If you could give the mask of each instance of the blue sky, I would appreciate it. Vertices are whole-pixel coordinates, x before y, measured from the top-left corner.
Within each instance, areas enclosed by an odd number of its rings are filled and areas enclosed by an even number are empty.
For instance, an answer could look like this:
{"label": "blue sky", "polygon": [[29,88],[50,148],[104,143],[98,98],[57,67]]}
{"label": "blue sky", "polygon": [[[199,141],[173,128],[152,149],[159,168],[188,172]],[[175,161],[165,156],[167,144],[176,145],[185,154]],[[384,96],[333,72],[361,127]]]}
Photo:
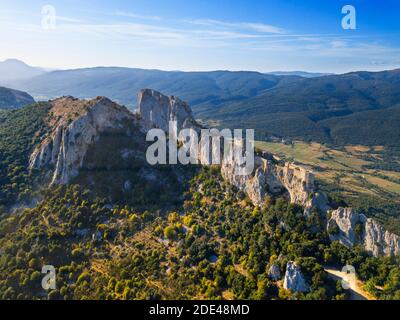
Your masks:
{"label": "blue sky", "polygon": [[[379,1],[361,0],[285,0],[162,0],[66,1],[50,0],[44,1],[0,0],[0,59],[17,58],[30,64],[50,68],[71,68],[100,66],[120,66],[174,70],[214,70],[219,69],[268,71],[285,70],[298,70],[339,73],[356,70],[380,70],[400,67],[400,1],[392,0]],[[356,8],[357,30],[344,30],[341,25],[343,5],[352,5]],[[52,5],[56,11],[56,29],[47,30],[42,28],[42,8],[46,5]]]}

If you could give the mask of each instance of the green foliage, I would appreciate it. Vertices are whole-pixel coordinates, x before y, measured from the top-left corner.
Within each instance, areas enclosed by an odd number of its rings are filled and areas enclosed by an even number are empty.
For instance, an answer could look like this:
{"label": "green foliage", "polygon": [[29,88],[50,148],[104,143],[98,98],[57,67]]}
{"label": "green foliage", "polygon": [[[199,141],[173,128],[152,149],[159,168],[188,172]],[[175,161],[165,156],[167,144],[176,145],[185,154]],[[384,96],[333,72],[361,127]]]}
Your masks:
{"label": "green foliage", "polygon": [[170,226],[169,226],[164,229],[164,237],[170,240],[172,240],[176,238],[177,234],[174,227]]}
{"label": "green foliage", "polygon": [[[79,184],[43,190],[43,200],[31,209],[21,210],[0,220],[0,246],[2,253],[0,260],[0,299],[222,299],[227,297],[238,299],[347,299],[347,295],[335,282],[326,276],[323,266],[333,265],[339,268],[347,264],[354,265],[360,279],[367,283],[367,289],[381,299],[397,299],[400,294],[400,284],[399,261],[389,258],[372,258],[359,248],[350,250],[336,242],[330,243],[324,224],[324,218],[315,210],[306,218],[303,214],[303,208],[289,203],[285,197],[276,198],[270,197],[263,208],[255,208],[243,194],[223,180],[218,167],[204,167],[195,174],[191,173],[184,177],[192,177],[189,184],[181,182],[184,192],[182,202],[172,203],[166,201],[157,206],[144,201],[120,201],[110,205],[109,198],[101,197],[101,189],[86,190]],[[282,289],[281,283],[270,280],[267,273],[270,262],[278,264],[281,270],[285,270],[288,261],[297,261],[311,290],[307,293],[294,293]],[[41,286],[42,265],[54,265],[57,273],[56,290],[45,291]]]}
{"label": "green foliage", "polygon": [[[106,298],[102,292],[105,280],[93,270],[93,263],[99,259],[105,259],[112,263],[110,246],[119,246],[121,239],[128,239],[157,217],[157,213],[137,214],[136,221],[138,225],[137,230],[131,232],[129,225],[135,210],[129,207],[116,207],[112,209],[107,207],[104,199],[94,199],[87,190],[83,190],[77,185],[65,187],[59,187],[45,192],[44,201],[32,209],[28,209],[0,221],[0,246],[2,250],[0,261],[0,299],[34,299],[38,298],[63,299]],[[46,292],[41,286],[41,281],[44,276],[41,271],[43,265],[52,265],[56,268],[57,276],[57,291]],[[99,268],[105,267],[103,263],[98,263]],[[6,232],[12,228],[14,232]]]}
{"label": "green foliage", "polygon": [[0,206],[8,206],[19,200],[27,200],[32,193],[34,186],[34,182],[28,169],[29,157],[34,145],[38,143],[46,131],[47,127],[45,121],[50,106],[44,102],[39,104],[35,104],[16,110],[0,112]]}
{"label": "green foliage", "polygon": [[28,94],[24,92],[7,88],[3,87],[0,87],[0,110],[3,109],[9,109],[22,107],[22,106],[34,103],[34,99]]}
{"label": "green foliage", "polygon": [[202,105],[195,109],[196,116],[202,119],[218,120],[222,127],[241,128],[253,128],[257,133],[257,140],[262,140],[271,135],[280,137],[301,139],[307,141],[315,141],[340,145],[356,144],[371,145],[384,145],[399,146],[400,131],[399,84],[399,70],[373,73],[365,72],[357,72],[341,75],[334,75],[308,79],[301,78],[293,79],[285,85],[280,84],[254,97],[238,101],[228,101],[218,107],[217,112],[214,105]]}

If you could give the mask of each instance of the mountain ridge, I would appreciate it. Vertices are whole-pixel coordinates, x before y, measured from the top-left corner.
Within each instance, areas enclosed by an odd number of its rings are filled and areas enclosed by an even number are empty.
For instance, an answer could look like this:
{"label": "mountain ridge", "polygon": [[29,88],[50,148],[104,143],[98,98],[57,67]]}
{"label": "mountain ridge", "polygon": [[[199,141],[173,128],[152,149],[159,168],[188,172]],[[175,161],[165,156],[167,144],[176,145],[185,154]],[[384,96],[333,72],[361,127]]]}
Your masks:
{"label": "mountain ridge", "polygon": [[[195,114],[198,118],[220,121],[220,126],[236,127],[238,126],[257,129],[261,140],[272,135],[295,139],[311,140],[342,145],[347,143],[397,145],[397,138],[400,134],[398,121],[392,121],[386,129],[393,133],[388,136],[378,122],[387,119],[398,119],[396,115],[400,106],[400,68],[391,71],[375,72],[354,72],[341,75],[334,75],[308,79],[304,78],[290,83],[285,86],[276,86],[257,96],[241,102],[228,103],[216,109],[211,106],[201,106],[195,109]],[[340,132],[341,117],[348,117],[349,127],[353,128],[354,136],[348,134],[340,136],[330,134],[336,131]],[[365,125],[356,124],[356,119],[365,114]],[[356,130],[361,130],[365,127],[371,128],[366,136]],[[379,116],[370,113],[375,110]],[[379,134],[371,135],[375,131]]]}
{"label": "mountain ridge", "polygon": [[[399,251],[398,237],[389,234],[376,224],[365,226],[368,236],[363,237],[368,247],[346,246],[335,240],[330,242],[330,236],[346,240],[359,231],[357,225],[349,225],[347,217],[332,216],[330,227],[326,225],[328,217],[322,206],[327,199],[323,197],[318,200],[311,173],[263,154],[257,156],[255,174],[240,181],[231,176],[230,168],[214,166],[150,166],[145,159],[146,133],[149,128],[163,126],[165,117],[141,117],[103,97],[88,101],[65,97],[7,112],[5,119],[0,118],[0,151],[8,160],[0,163],[0,201],[28,201],[31,191],[36,200],[7,213],[0,206],[0,245],[3,250],[0,266],[0,299],[197,299],[312,299],[325,300],[350,298],[336,283],[325,276],[324,265],[354,265],[363,281],[380,285],[385,289],[376,293],[373,287],[367,287],[383,300],[398,296],[398,262],[391,255]],[[167,119],[176,119],[184,126],[192,124],[193,120],[187,104],[175,97],[168,97],[152,90],[145,90],[139,97],[140,109],[145,115],[164,108]],[[57,288],[45,292],[40,284],[42,265],[53,265],[57,273]],[[68,168],[69,179],[57,179],[51,184],[52,176]],[[28,168],[29,158],[42,166]],[[381,243],[385,245],[385,251],[375,250]],[[303,210],[309,199],[311,208]]]}
{"label": "mountain ridge", "polygon": [[18,108],[28,104],[34,103],[35,101],[32,96],[31,96],[27,93],[22,91],[11,89],[3,87],[0,86],[0,110],[3,109],[7,109]]}
{"label": "mountain ridge", "polygon": [[208,103],[214,105],[223,101],[245,99],[273,86],[282,80],[294,79],[294,77],[280,77],[257,72],[245,71],[234,72],[226,71],[198,72],[164,71],[133,68],[107,67],[98,67],[67,70],[56,70],[27,80],[11,82],[12,86],[16,88],[23,88],[34,96],[49,99],[55,98],[66,95],[70,95],[80,98],[92,98],[100,95],[107,96],[120,103],[132,108],[136,107],[136,95],[142,88],[151,87],[171,95],[179,96],[193,105]]}
{"label": "mountain ridge", "polygon": [[16,59],[7,59],[4,61],[0,61],[0,84],[7,84],[13,81],[31,78],[47,72],[43,69],[38,67],[33,67],[20,60]]}
{"label": "mountain ridge", "polygon": [[[168,121],[176,120],[178,133],[184,128],[199,129],[198,124],[194,121],[189,105],[176,97],[168,97],[154,90],[144,89],[138,95],[140,113],[135,114],[104,97],[98,97],[89,101],[84,101],[71,97],[59,98],[50,102],[48,125],[50,129],[30,154],[29,169],[43,172],[49,186],[70,184],[78,180],[83,187],[90,180],[100,185],[91,188],[103,188],[95,177],[100,175],[96,172],[101,168],[116,168],[128,158],[133,161],[132,154],[136,157],[135,161],[141,158],[142,167],[146,167],[144,158],[145,148],[145,135],[151,128],[160,128],[168,133]],[[223,179],[247,194],[254,207],[262,207],[268,197],[286,194],[289,202],[304,209],[304,216],[309,217],[314,210],[319,210],[324,220],[331,209],[327,196],[318,192],[314,180],[314,175],[311,171],[289,162],[282,163],[271,158],[271,155],[256,155],[254,171],[247,176],[240,176],[235,173],[240,165],[235,162],[223,162],[220,169]],[[386,254],[392,256],[400,251],[400,238],[387,232],[374,221],[369,219],[374,227],[369,228],[365,248],[375,256]],[[116,184],[112,193],[129,190],[134,182],[125,178]],[[118,145],[117,138],[123,137],[134,142],[141,147],[124,148]],[[101,137],[113,140],[114,150],[105,149]],[[102,153],[114,153],[112,159],[109,155],[100,162],[95,150]],[[381,242],[383,246],[382,234],[387,235],[384,245],[388,248],[384,252],[376,249]],[[346,225],[346,221],[342,222],[342,216],[337,216],[336,223]],[[110,176],[109,169],[102,174]],[[111,160],[121,156],[121,160]],[[200,160],[202,151],[197,156]],[[143,143],[138,143],[141,137]]]}
{"label": "mountain ridge", "polygon": [[[15,88],[24,89],[39,100],[47,100],[66,95],[71,95],[81,99],[89,99],[99,96],[106,96],[120,104],[128,106],[131,110],[137,107],[136,96],[141,88],[150,87],[167,94],[181,97],[192,105],[194,116],[202,122],[217,121],[222,126],[233,128],[255,128],[260,140],[273,136],[314,141],[339,145],[365,143],[369,145],[377,144],[398,146],[400,133],[398,119],[398,110],[400,98],[400,69],[388,70],[377,72],[358,71],[337,75],[326,75],[308,78],[292,75],[279,76],[249,71],[227,71],[193,72],[150,70],[135,68],[106,67],[51,71],[28,80],[12,82]],[[378,124],[384,120],[387,130]],[[364,121],[366,126],[358,126],[359,121]],[[364,127],[371,127],[366,133]],[[389,136],[388,131],[394,133]],[[351,135],[353,126],[355,130]]]}

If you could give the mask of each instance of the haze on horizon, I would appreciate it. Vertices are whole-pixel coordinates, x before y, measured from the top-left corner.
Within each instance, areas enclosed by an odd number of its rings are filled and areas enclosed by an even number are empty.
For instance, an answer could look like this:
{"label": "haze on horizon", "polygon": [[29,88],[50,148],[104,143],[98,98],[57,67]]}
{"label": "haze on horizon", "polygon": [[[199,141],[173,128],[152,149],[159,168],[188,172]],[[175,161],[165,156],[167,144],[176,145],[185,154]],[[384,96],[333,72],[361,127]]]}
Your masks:
{"label": "haze on horizon", "polygon": [[[364,70],[376,71],[400,68],[400,22],[398,18],[400,4],[393,0],[387,0],[385,4],[369,0],[354,0],[350,3],[356,8],[357,30],[344,30],[341,25],[343,7],[348,2],[307,0],[303,1],[301,9],[294,1],[269,1],[221,0],[217,1],[149,0],[126,1],[118,0],[108,4],[93,0],[83,4],[76,0],[65,3],[59,0],[42,1],[34,0],[29,2],[21,1],[0,0],[0,36],[1,42],[0,61],[12,58],[19,59],[30,65],[53,69],[67,69],[104,66],[114,66],[150,69],[192,71],[227,70],[248,70],[264,72],[281,71],[298,71],[336,73]],[[47,4],[56,10],[56,28],[46,30],[42,25],[43,15],[42,10]]]}

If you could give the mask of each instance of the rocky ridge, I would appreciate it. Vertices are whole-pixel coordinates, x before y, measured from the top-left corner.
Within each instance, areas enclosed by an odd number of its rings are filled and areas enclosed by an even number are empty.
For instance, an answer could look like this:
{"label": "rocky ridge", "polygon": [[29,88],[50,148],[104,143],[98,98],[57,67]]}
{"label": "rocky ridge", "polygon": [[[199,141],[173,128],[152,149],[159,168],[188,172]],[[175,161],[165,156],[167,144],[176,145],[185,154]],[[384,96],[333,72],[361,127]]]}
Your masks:
{"label": "rocky ridge", "polygon": [[400,237],[387,231],[377,222],[373,218],[368,218],[364,215],[356,212],[351,208],[339,208],[331,212],[331,217],[328,222],[327,227],[331,241],[339,241],[343,244],[349,247],[356,245],[362,245],[366,251],[375,256],[387,255],[388,256],[394,256],[400,254]]}
{"label": "rocky ridge", "polygon": [[[65,184],[78,175],[89,147],[99,138],[100,134],[112,130],[128,131],[130,127],[126,123],[132,123],[144,133],[153,128],[159,128],[168,133],[170,120],[176,121],[178,131],[186,128],[201,129],[193,118],[190,108],[186,103],[175,97],[167,97],[154,90],[146,89],[139,92],[139,114],[136,116],[124,108],[106,98],[101,97],[88,101],[77,100],[71,97],[64,97],[50,102],[52,106],[49,122],[50,132],[42,142],[32,153],[30,159],[30,169],[50,168],[51,184]],[[255,206],[262,206],[268,194],[277,194],[286,193],[291,202],[303,206],[307,216],[313,207],[318,207],[325,215],[330,209],[327,198],[316,190],[313,173],[292,163],[275,161],[273,157],[268,157],[257,155],[255,159],[255,167],[252,174],[245,176],[235,174],[235,163],[222,163],[221,168],[222,177],[246,193]],[[362,238],[360,242],[366,249],[374,255],[393,255],[399,252],[399,237],[386,231],[373,219],[367,219],[348,208],[332,212],[328,228],[335,221],[342,233],[338,235],[331,235],[331,240],[338,240],[349,246],[357,243],[354,236],[357,223],[362,225]],[[346,210],[347,214],[342,214],[342,210]]]}
{"label": "rocky ridge", "polygon": [[313,173],[301,167],[288,162],[279,165],[272,160],[270,160],[257,156],[255,158],[255,167],[253,174],[245,176],[235,175],[234,172],[236,163],[223,163],[221,170],[223,177],[238,188],[246,192],[249,197],[256,206],[261,206],[269,193],[278,193],[283,191],[287,191],[291,202],[306,207],[310,200],[313,196],[315,191],[314,182],[314,177]]}
{"label": "rocky ridge", "polygon": [[187,128],[199,128],[199,126],[194,119],[189,105],[185,102],[176,97],[172,96],[169,97],[164,95],[157,91],[149,89],[144,89],[139,92],[138,97],[138,107],[141,120],[141,125],[144,132],[157,127],[167,133],[169,132],[169,122],[174,120],[177,124],[177,132],[173,132],[173,137],[178,138],[178,132]]}
{"label": "rocky ridge", "polygon": [[71,97],[65,97],[51,101],[51,114],[48,120],[51,132],[32,153],[30,158],[29,165],[30,169],[51,168],[51,175],[50,184],[67,184],[73,178],[77,176],[82,165],[83,161],[88,149],[99,137],[101,133],[111,129],[124,130],[124,121],[135,121],[134,116],[126,109],[106,98],[101,97],[88,101],[83,101],[75,99]]}

